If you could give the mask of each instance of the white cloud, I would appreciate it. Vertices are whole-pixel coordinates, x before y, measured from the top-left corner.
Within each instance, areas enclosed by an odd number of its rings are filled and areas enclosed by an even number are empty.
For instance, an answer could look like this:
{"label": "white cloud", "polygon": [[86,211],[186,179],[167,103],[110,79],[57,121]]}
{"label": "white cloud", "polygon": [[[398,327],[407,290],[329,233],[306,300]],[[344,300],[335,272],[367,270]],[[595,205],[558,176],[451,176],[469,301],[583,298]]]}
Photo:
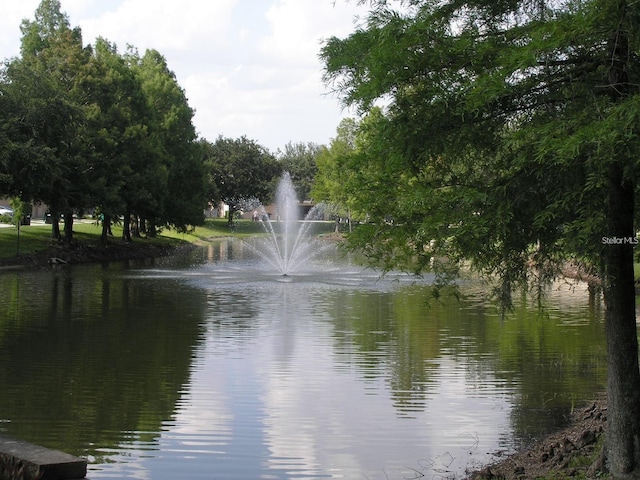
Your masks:
{"label": "white cloud", "polygon": [[[71,26],[81,26],[85,43],[93,43],[99,35],[116,44],[122,53],[129,43],[142,53],[149,48],[157,49],[166,59],[196,112],[194,123],[201,136],[213,141],[219,135],[235,138],[245,135],[273,151],[284,146],[288,141],[328,143],[343,115],[337,100],[327,96],[321,81],[322,65],[318,57],[321,41],[333,35],[344,37],[354,30],[354,18],[366,12],[353,1],[340,0],[155,0],[62,0],[62,9],[69,14]],[[4,6],[0,27],[5,34],[0,40],[0,57],[5,58],[19,55],[20,21],[24,18],[32,19],[40,0],[23,0]]]}
{"label": "white cloud", "polygon": [[272,34],[265,42],[263,48],[265,54],[279,58],[287,62],[292,62],[302,65],[316,65],[321,40],[325,39],[332,35],[345,35],[353,29],[353,12],[336,2],[299,0],[282,0],[273,5],[267,12],[266,16],[271,26]]}

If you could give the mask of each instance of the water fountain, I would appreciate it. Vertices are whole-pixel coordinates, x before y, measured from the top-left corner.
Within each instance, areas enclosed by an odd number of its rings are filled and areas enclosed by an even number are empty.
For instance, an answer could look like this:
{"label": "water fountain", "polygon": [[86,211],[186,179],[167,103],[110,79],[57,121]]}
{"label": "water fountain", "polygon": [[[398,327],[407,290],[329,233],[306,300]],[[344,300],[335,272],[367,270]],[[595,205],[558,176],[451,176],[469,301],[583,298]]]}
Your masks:
{"label": "water fountain", "polygon": [[288,276],[298,269],[323,250],[323,246],[311,236],[309,231],[312,225],[309,219],[314,213],[313,209],[307,214],[304,220],[300,219],[298,201],[289,173],[285,172],[278,185],[276,197],[276,218],[271,220],[262,206],[259,220],[264,227],[267,236],[252,246],[258,254],[284,277]]}
{"label": "water fountain", "polygon": [[299,202],[289,174],[285,173],[279,181],[272,219],[263,206],[250,205],[255,210],[253,218],[261,223],[264,233],[241,241],[233,240],[223,240],[224,247],[219,245],[205,255],[216,262],[207,263],[202,269],[200,278],[192,274],[191,279],[199,278],[205,288],[228,289],[245,292],[251,289],[261,288],[261,294],[272,295],[274,283],[290,290],[298,287],[319,289],[348,288],[371,289],[377,291],[392,290],[401,285],[418,282],[431,282],[433,277],[426,275],[422,278],[396,271],[385,272],[384,279],[380,271],[362,265],[348,253],[339,249],[339,244],[317,235],[318,228],[322,229],[314,219],[318,217],[319,208],[314,207],[301,219]]}

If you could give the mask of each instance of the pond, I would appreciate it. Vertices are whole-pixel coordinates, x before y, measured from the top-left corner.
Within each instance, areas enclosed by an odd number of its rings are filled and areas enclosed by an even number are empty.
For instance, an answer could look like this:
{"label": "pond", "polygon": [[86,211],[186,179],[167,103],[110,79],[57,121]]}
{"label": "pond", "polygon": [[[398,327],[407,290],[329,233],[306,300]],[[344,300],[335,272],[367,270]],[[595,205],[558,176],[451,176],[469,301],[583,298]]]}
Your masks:
{"label": "pond", "polygon": [[253,249],[238,240],[216,241],[187,255],[155,260],[0,272],[0,432],[89,459],[89,479],[265,479],[340,478],[353,479],[462,478],[465,471],[494,460],[493,453],[511,451],[567,423],[572,410],[592,400],[605,386],[605,347],[602,300],[589,297],[585,285],[556,285],[545,294],[543,314],[526,294],[518,298],[516,310],[503,319],[476,282],[464,282],[460,300],[446,296],[433,301],[429,277],[418,279],[397,273],[383,277],[329,251],[300,272],[285,278],[264,268]]}

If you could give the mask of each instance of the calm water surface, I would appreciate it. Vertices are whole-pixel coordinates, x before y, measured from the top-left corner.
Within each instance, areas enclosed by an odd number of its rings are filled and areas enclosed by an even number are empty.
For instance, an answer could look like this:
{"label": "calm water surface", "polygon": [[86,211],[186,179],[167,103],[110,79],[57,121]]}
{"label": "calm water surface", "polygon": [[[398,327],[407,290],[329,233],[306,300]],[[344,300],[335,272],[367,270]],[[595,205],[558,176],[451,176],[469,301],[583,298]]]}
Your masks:
{"label": "calm water surface", "polygon": [[503,320],[475,284],[465,285],[463,300],[430,301],[429,278],[419,280],[396,274],[380,280],[377,273],[345,262],[321,261],[295,276],[281,277],[261,268],[250,249],[238,241],[214,242],[191,256],[152,261],[0,273],[0,432],[88,458],[90,479],[280,479],[331,478],[360,479],[461,478],[467,470],[492,460],[492,452],[516,448],[565,423],[572,409],[587,402],[605,387],[605,354],[602,307],[598,299],[590,301],[583,285],[550,289],[543,316],[525,296],[514,313]]}

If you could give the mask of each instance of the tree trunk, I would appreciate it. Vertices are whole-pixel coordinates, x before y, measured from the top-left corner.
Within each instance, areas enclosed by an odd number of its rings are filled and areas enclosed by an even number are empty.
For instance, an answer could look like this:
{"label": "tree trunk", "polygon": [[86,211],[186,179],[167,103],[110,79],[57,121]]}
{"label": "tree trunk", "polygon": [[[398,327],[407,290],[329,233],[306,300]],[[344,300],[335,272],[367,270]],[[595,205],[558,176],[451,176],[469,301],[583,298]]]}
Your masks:
{"label": "tree trunk", "polygon": [[155,238],[157,235],[157,229],[155,223],[151,221],[150,220],[147,224],[147,230],[146,228],[147,233],[147,237],[151,238]]}
{"label": "tree trunk", "polygon": [[147,234],[147,222],[145,218],[144,217],[140,217],[139,224],[139,230],[141,234]]}
{"label": "tree trunk", "polygon": [[59,214],[55,211],[51,211],[52,236],[52,238],[56,240],[60,240],[61,239],[61,235],[59,223]]}
{"label": "tree trunk", "polygon": [[67,210],[64,217],[64,241],[67,246],[71,245],[73,238],[73,213]]}
{"label": "tree trunk", "polygon": [[235,212],[235,208],[234,206],[230,204],[229,206],[228,215],[228,224],[229,228],[232,228],[234,224],[233,219],[234,221]]}
{"label": "tree trunk", "polygon": [[[605,288],[608,383],[607,381],[608,405],[607,434],[606,447],[610,471],[616,479],[640,478],[640,376],[635,305],[635,292],[633,262],[633,247],[635,243],[634,214],[634,183],[624,176],[624,155],[621,159],[614,159],[608,170],[608,192],[606,209],[609,230],[606,235],[615,240],[604,245],[604,280]],[[613,102],[626,99],[632,91],[628,76],[630,58],[628,32],[622,25],[634,23],[629,17],[629,7],[626,0],[617,1],[618,13],[617,28],[609,44],[611,58],[608,74],[608,93]]]}
{"label": "tree trunk", "polygon": [[108,237],[110,229],[111,218],[110,215],[106,214],[102,214],[102,223],[101,242],[105,245],[108,241]]}
{"label": "tree trunk", "polygon": [[640,372],[638,360],[638,347],[636,325],[634,274],[633,267],[633,248],[635,241],[633,220],[634,206],[633,184],[623,179],[622,165],[615,163],[609,168],[607,208],[609,241],[604,245],[604,289],[606,308],[605,318],[606,324],[608,378],[607,382],[608,404],[608,412],[606,446],[609,468],[616,479],[640,478]]}
{"label": "tree trunk", "polygon": [[141,238],[140,225],[140,217],[137,215],[133,215],[132,218],[132,236],[136,238]]}
{"label": "tree trunk", "polygon": [[124,215],[123,222],[123,238],[126,242],[130,242],[132,241],[131,234],[131,215],[129,211],[127,210]]}

